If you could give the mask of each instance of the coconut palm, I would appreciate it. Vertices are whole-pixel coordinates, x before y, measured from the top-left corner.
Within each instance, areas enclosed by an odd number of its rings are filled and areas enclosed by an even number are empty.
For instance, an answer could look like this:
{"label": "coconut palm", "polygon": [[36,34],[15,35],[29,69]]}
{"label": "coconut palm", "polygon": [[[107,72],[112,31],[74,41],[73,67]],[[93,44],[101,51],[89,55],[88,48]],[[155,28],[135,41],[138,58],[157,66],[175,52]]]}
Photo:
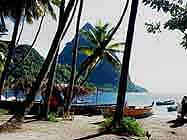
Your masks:
{"label": "coconut palm", "polygon": [[[99,31],[101,31],[101,35],[98,31],[99,34],[95,36],[98,36],[98,40],[99,39],[101,40],[97,42],[95,42],[96,40],[92,37],[89,34],[89,32],[86,32],[82,31],[82,34],[87,34],[86,36],[88,36],[88,39],[93,41],[93,44],[95,44],[97,49],[95,49],[94,53],[87,58],[82,64],[80,68],[78,73],[75,78],[75,82],[79,83],[79,79],[82,74],[85,75],[87,75],[86,77],[88,77],[88,72],[93,70],[92,69],[96,66],[96,64],[100,61],[98,56],[106,49],[106,46],[108,46],[117,30],[118,30],[123,20],[128,7],[129,1],[130,0],[127,0],[125,6],[118,22],[115,27],[109,30],[110,31],[106,30],[108,33],[106,34],[105,30],[103,33],[102,28],[100,30],[100,27],[98,27]],[[107,28],[108,25],[104,25],[107,26],[103,28],[103,29]],[[80,84],[84,84],[83,82]],[[91,32],[90,32],[91,34],[93,33]],[[102,25],[100,26],[102,27]],[[95,30],[94,32],[96,32]],[[110,55],[109,53],[108,55]],[[86,81],[85,79],[84,81]]]}
{"label": "coconut palm", "polygon": [[82,12],[84,0],[80,0],[80,4],[78,13],[76,26],[75,41],[75,46],[73,50],[72,61],[72,65],[71,63],[72,69],[70,79],[69,90],[67,91],[69,96],[67,101],[66,99],[65,101],[65,106],[64,110],[65,112],[69,112],[71,106],[71,102],[73,95],[73,89],[75,82],[76,65],[77,61],[77,54],[79,42],[79,31],[80,23]]}
{"label": "coconut palm", "polygon": [[[104,46],[103,43],[106,39],[107,40],[111,33],[112,32],[114,31],[114,28],[110,28],[109,24],[103,24],[102,22],[98,22],[93,28],[87,31],[83,29],[80,30],[81,35],[91,43],[91,45],[89,46],[81,46],[79,47],[79,51],[87,55],[89,57],[81,64],[79,74],[81,74],[85,76],[85,79],[79,83],[81,84],[79,85],[83,85],[86,80],[87,80],[88,76],[97,65],[104,59],[105,59],[116,68],[117,71],[121,70],[120,69],[120,60],[116,57],[115,53],[120,51],[119,49],[124,46],[125,43],[123,42],[118,42],[114,43],[112,40],[108,45]],[[77,79],[79,76],[80,75],[77,75]]]}
{"label": "coconut palm", "polygon": [[14,28],[13,31],[12,38],[9,44],[8,45],[8,54],[6,60],[4,69],[1,75],[0,84],[0,93],[2,93],[5,79],[6,79],[7,75],[8,68],[11,62],[11,59],[13,55],[14,49],[16,46],[16,41],[18,33],[19,25],[20,25],[22,16],[25,16],[28,22],[31,23],[33,22],[33,19],[37,19],[41,16],[43,16],[45,12],[49,11],[54,18],[56,18],[54,12],[54,11],[51,5],[51,0],[41,1],[43,0],[17,0],[13,1],[9,0],[1,0],[0,3],[0,9],[2,20],[3,22],[3,15],[6,16],[8,16],[15,20]]}
{"label": "coconut palm", "polygon": [[127,82],[128,74],[130,58],[132,45],[133,37],[134,33],[135,23],[137,12],[138,4],[139,0],[132,0],[131,6],[131,10],[129,20],[127,35],[126,40],[126,47],[124,48],[124,52],[122,66],[120,78],[118,91],[117,102],[116,109],[113,120],[113,127],[118,128],[120,127],[121,122],[123,115],[124,108],[125,96],[126,98]]}

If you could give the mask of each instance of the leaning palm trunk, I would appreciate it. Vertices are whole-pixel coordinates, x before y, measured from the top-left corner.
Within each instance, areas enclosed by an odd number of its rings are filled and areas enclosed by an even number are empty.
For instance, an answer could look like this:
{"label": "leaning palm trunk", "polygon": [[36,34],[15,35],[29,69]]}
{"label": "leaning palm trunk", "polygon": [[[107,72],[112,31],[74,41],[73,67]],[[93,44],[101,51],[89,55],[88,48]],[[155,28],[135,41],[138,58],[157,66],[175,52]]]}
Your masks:
{"label": "leaning palm trunk", "polygon": [[124,51],[122,66],[120,79],[119,84],[119,86],[117,100],[116,110],[114,116],[113,123],[113,127],[119,127],[123,116],[124,103],[125,101],[127,86],[127,82],[129,66],[130,57],[132,45],[134,30],[136,17],[138,5],[138,1],[140,0],[132,0],[130,16],[129,21],[127,34],[126,41],[126,45]]}
{"label": "leaning palm trunk", "polygon": [[33,83],[30,93],[28,94],[23,106],[21,107],[20,108],[19,112],[18,112],[15,114],[13,116],[10,120],[1,126],[0,127],[0,132],[3,131],[4,127],[9,129],[10,127],[10,130],[17,128],[17,125],[16,126],[12,128],[13,123],[14,124],[17,124],[19,125],[23,123],[17,123],[15,122],[20,122],[20,120],[24,120],[24,116],[29,112],[33,105],[35,96],[41,86],[43,80],[46,76],[48,71],[49,71],[49,67],[50,67],[53,61],[58,49],[58,46],[60,46],[60,43],[62,39],[62,34],[64,30],[66,23],[68,20],[69,15],[73,7],[74,3],[75,0],[70,0],[64,12],[64,5],[63,1],[61,2],[59,18],[59,23],[57,31],[54,38],[50,49],[46,59],[36,79],[35,83]]}
{"label": "leaning palm trunk", "polygon": [[75,82],[74,84],[75,80],[76,66],[77,56],[77,52],[79,44],[79,29],[81,16],[83,7],[83,2],[85,1],[81,0],[80,0],[80,4],[78,14],[76,29],[75,40],[75,47],[73,49],[72,65],[72,69],[70,79],[70,85],[67,91],[68,92],[67,96],[68,94],[68,99],[65,100],[65,105],[64,110],[65,112],[69,112],[70,108],[71,108],[71,104],[73,95],[73,89]]}
{"label": "leaning palm trunk", "polygon": [[52,94],[53,90],[54,77],[57,60],[59,48],[58,46],[58,49],[55,55],[55,57],[51,66],[49,73],[47,85],[45,92],[44,99],[44,103],[43,108],[41,114],[42,112],[41,116],[43,120],[44,119],[47,120],[48,118],[49,108],[50,100],[49,100]]}
{"label": "leaning palm trunk", "polygon": [[12,36],[12,40],[11,41],[9,45],[8,43],[9,48],[8,46],[8,56],[7,56],[3,72],[2,72],[0,80],[0,94],[4,93],[3,92],[4,83],[6,79],[7,73],[9,66],[10,65],[14,50],[16,44],[16,40],[18,32],[19,25],[21,21],[22,11],[23,13],[23,7],[20,6],[17,10],[16,17],[16,19],[13,32]]}
{"label": "leaning palm trunk", "polygon": [[61,4],[60,9],[60,15],[58,28],[54,38],[50,49],[46,59],[39,73],[37,79],[36,77],[36,82],[34,83],[30,93],[27,97],[26,100],[25,104],[25,108],[26,112],[29,112],[33,104],[35,96],[39,89],[41,85],[43,80],[46,76],[48,71],[49,71],[49,67],[50,67],[54,59],[54,57],[56,54],[58,50],[58,46],[60,46],[60,43],[62,39],[62,34],[63,32],[67,21],[70,13],[73,7],[74,3],[75,0],[70,0],[67,6],[65,12],[64,10],[64,6],[65,5]]}

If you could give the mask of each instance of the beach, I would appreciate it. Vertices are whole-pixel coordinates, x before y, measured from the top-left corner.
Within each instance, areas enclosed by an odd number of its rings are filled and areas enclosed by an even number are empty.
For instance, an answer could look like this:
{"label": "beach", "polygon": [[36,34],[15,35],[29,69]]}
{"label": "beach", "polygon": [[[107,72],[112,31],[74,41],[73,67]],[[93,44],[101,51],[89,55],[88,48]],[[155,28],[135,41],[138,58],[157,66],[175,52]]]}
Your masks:
{"label": "beach", "polygon": [[[81,140],[81,138],[86,140],[89,137],[90,140],[115,140],[128,139],[124,136],[118,136],[111,134],[100,135],[98,132],[99,128],[98,124],[104,120],[102,115],[87,116],[79,115],[75,115],[74,121],[63,121],[62,118],[58,118],[58,122],[39,121],[28,119],[26,119],[21,129],[16,130],[16,132],[6,133],[0,133],[0,140],[39,140],[37,139],[44,140]],[[187,124],[182,125],[174,128],[171,126],[175,123],[169,123],[176,119],[177,113],[175,112],[167,112],[167,106],[158,106],[154,105],[153,110],[153,115],[146,118],[136,119],[141,124],[143,128],[151,134],[150,140],[187,140]],[[155,102],[160,99],[170,99],[169,96],[162,96],[157,96],[150,98],[140,95],[135,95],[127,97],[132,100],[128,102],[139,104],[146,100],[148,104],[151,103],[153,98]],[[0,118],[0,122],[1,124],[7,120],[12,116],[8,115],[2,115]],[[177,98],[173,96],[170,96],[172,100],[174,98],[177,102]],[[139,100],[137,100],[137,97],[141,97]],[[107,96],[111,98],[110,94]],[[110,99],[104,101],[108,101]],[[142,98],[145,97],[146,99]],[[96,97],[91,97],[94,98]]]}
{"label": "beach", "polygon": [[[96,116],[87,116],[77,115],[73,121],[62,121],[60,117],[58,122],[54,122],[25,120],[25,122],[23,125],[22,129],[18,129],[16,132],[8,133],[1,133],[0,136],[0,140],[39,140],[37,139],[44,140],[80,140],[78,139],[83,138],[86,140],[88,136],[91,136],[90,140],[119,140],[127,138],[124,136],[118,136],[110,134],[104,135],[97,135],[98,133],[99,126],[98,124],[103,121],[103,116],[100,115]],[[167,122],[173,120],[173,119],[165,117],[159,118],[159,116],[157,115],[153,115],[151,116],[146,118],[138,119],[143,128],[151,134],[151,136],[150,140],[186,140],[187,138],[187,124],[185,124],[179,127],[174,128],[170,127],[173,124]],[[8,119],[7,116],[1,116],[1,123],[2,123]]]}

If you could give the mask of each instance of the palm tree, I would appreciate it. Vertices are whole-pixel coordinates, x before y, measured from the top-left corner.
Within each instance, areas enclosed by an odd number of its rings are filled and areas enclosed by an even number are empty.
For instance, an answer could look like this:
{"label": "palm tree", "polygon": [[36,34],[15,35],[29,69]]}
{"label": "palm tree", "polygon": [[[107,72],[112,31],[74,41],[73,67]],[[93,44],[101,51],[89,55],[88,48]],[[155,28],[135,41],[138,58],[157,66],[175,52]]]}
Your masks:
{"label": "palm tree", "polygon": [[4,68],[5,56],[1,51],[0,53],[0,72],[2,72]]}
{"label": "palm tree", "polygon": [[127,34],[126,41],[126,45],[124,51],[122,66],[120,79],[119,84],[117,100],[116,110],[114,115],[113,122],[113,127],[116,128],[120,127],[120,125],[123,115],[124,104],[126,95],[127,86],[127,82],[129,66],[130,57],[132,45],[134,30],[136,17],[138,5],[139,0],[132,0],[130,16],[129,21]]}
{"label": "palm tree", "polygon": [[9,67],[14,50],[16,46],[16,42],[18,33],[19,26],[21,22],[21,18],[22,16],[26,16],[27,21],[30,23],[34,22],[33,21],[33,17],[34,19],[38,19],[41,15],[42,17],[46,11],[49,11],[54,18],[55,18],[55,16],[53,8],[52,8],[50,0],[44,1],[38,0],[34,1],[30,0],[17,0],[13,1],[9,0],[2,0],[0,3],[0,9],[2,19],[3,17],[2,13],[4,16],[8,16],[14,18],[15,20],[15,22],[13,31],[12,38],[9,44],[8,45],[8,53],[5,64],[4,69],[1,75],[0,82],[0,94],[2,94],[4,83],[5,80],[7,76],[8,67]]}
{"label": "palm tree", "polygon": [[64,11],[65,3],[63,1],[61,2],[59,14],[59,21],[57,30],[54,38],[50,49],[46,58],[38,75],[35,82],[32,87],[31,91],[27,97],[26,99],[24,111],[26,111],[28,112],[31,108],[33,104],[34,99],[37,92],[41,86],[42,82],[47,75],[48,72],[51,65],[55,58],[56,54],[56,52],[57,54],[60,46],[60,43],[62,39],[62,35],[69,17],[71,11],[74,5],[75,0],[70,0],[67,5]]}
{"label": "palm tree", "polygon": [[[33,105],[34,99],[37,92],[41,86],[42,84],[42,82],[46,76],[52,63],[55,58],[55,57],[58,52],[60,45],[60,43],[62,39],[62,35],[66,26],[70,13],[71,12],[75,2],[75,0],[69,0],[66,7],[65,6],[65,2],[62,0],[61,3],[59,13],[59,22],[57,30],[54,38],[50,49],[47,56],[37,77],[35,82],[32,85],[32,87],[28,95],[27,96],[25,103],[24,101],[24,106],[20,107],[20,111],[13,115],[13,117],[6,123],[2,125],[5,125],[7,127],[11,126],[12,123],[20,122],[20,121],[22,122],[26,113],[28,113]],[[20,126],[20,123],[19,124]],[[3,130],[3,127],[2,128]]]}
{"label": "palm tree", "polygon": [[[80,68],[78,73],[75,78],[75,82],[79,83],[79,79],[82,74],[86,75],[86,73],[89,73],[87,72],[91,70],[97,65],[95,65],[98,61],[99,63],[99,57],[98,57],[105,49],[111,41],[114,35],[120,26],[122,22],[124,17],[127,10],[128,4],[129,4],[129,0],[127,0],[125,6],[118,22],[116,26],[115,27],[110,30],[112,31],[108,31],[108,34],[102,31],[102,27],[101,29],[102,33],[102,34],[98,34],[100,41],[98,45],[96,41],[95,43],[94,40],[93,41],[95,45],[96,43],[96,46],[98,46],[93,55],[88,56],[88,57],[82,64]],[[89,36],[89,33],[85,33],[87,32],[83,33],[84,34],[88,34],[85,36]],[[108,25],[104,25],[107,26],[103,28],[107,28]],[[107,34],[105,35],[107,36],[103,36],[103,33],[104,33],[104,35]],[[99,27],[97,28],[100,30],[99,28],[101,27]],[[84,32],[83,30],[82,32]],[[92,39],[91,37],[90,39]],[[89,76],[85,76],[87,77]]]}
{"label": "palm tree", "polygon": [[75,44],[74,44],[75,46],[73,50],[72,63],[72,69],[70,79],[69,90],[67,90],[68,99],[66,101],[64,110],[65,112],[69,112],[71,106],[71,102],[73,95],[73,90],[75,82],[76,65],[77,58],[77,54],[79,42],[79,29],[81,16],[83,7],[83,4],[84,0],[80,0],[80,4],[78,14],[76,26],[75,40]]}
{"label": "palm tree", "polygon": [[[84,69],[85,70],[83,74],[85,78],[84,80],[80,82],[80,85],[83,85],[86,80],[87,80],[88,76],[96,66],[97,65],[104,59],[105,59],[115,67],[118,72],[120,69],[120,61],[115,55],[116,52],[120,52],[119,48],[120,49],[125,44],[124,42],[114,43],[109,43],[108,45],[104,46],[102,46],[102,43],[106,40],[107,40],[111,33],[112,31],[113,33],[114,28],[110,28],[109,25],[110,24],[104,24],[100,22],[96,24],[96,26],[88,31],[87,31],[83,29],[80,31],[82,36],[91,42],[91,47],[89,46],[81,46],[79,47],[79,51],[80,51],[88,56],[88,57],[82,64],[80,69]],[[89,59],[89,58],[93,58],[91,59]]]}

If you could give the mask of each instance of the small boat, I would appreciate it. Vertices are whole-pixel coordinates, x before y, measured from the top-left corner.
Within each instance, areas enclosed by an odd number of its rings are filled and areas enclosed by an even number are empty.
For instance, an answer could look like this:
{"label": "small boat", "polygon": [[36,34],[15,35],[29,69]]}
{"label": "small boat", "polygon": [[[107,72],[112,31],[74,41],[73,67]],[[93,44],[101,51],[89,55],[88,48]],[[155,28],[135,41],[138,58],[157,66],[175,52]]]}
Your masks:
{"label": "small boat", "polygon": [[167,108],[168,112],[177,111],[177,106],[170,106],[168,107]]}
{"label": "small boat", "polygon": [[152,114],[152,107],[149,106],[145,107],[136,107],[126,106],[124,109],[124,116],[139,117],[147,116],[148,115]]}
{"label": "small boat", "polygon": [[156,104],[157,106],[162,105],[174,105],[175,104],[175,100],[169,100],[165,101],[157,101]]}
{"label": "small boat", "polygon": [[[145,117],[149,116],[153,113],[152,108],[153,105],[149,106],[140,107],[132,106],[125,106],[124,109],[124,116],[136,117],[137,118],[141,117]],[[106,107],[105,111],[102,111],[104,115],[105,116],[109,116],[113,115],[113,114],[115,111],[115,106],[111,106],[107,108]]]}

